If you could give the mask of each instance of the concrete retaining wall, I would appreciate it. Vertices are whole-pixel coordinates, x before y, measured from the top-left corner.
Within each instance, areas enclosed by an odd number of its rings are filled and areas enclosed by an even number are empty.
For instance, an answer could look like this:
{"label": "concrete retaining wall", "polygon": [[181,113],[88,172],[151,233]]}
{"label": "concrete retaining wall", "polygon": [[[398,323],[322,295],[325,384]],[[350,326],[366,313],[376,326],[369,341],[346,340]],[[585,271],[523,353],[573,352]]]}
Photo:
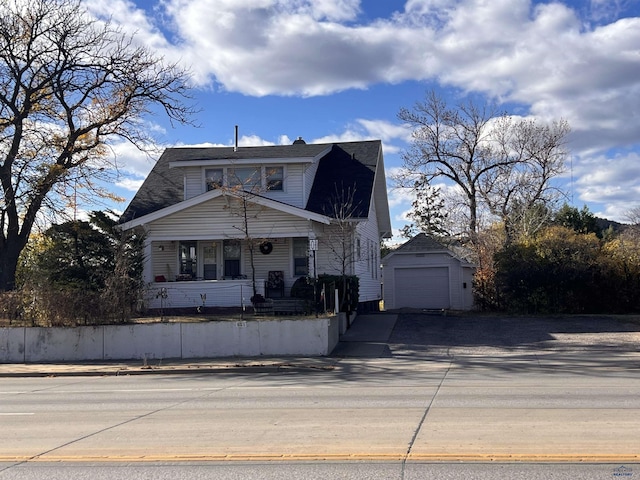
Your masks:
{"label": "concrete retaining wall", "polygon": [[313,356],[325,356],[332,352],[339,339],[339,324],[337,317],[312,319],[274,320],[252,320],[198,323],[165,323],[64,328],[16,327],[0,328],[0,363],[71,362],[75,361],[180,358],[207,358],[241,356],[249,357],[290,355]]}

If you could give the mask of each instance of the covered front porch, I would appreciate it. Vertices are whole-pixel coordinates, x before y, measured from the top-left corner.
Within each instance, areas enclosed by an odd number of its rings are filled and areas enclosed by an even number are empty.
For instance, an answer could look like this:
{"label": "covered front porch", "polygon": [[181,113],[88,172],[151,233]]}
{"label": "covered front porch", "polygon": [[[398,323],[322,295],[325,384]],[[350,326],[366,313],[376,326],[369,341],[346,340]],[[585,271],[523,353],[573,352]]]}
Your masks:
{"label": "covered front porch", "polygon": [[204,309],[208,307],[250,307],[254,292],[266,298],[282,298],[290,296],[291,288],[297,279],[310,274],[309,246],[309,237],[286,237],[247,241],[234,239],[178,240],[152,240],[148,242],[145,272],[148,272],[146,295],[144,300],[146,308],[155,309],[185,308]]}
{"label": "covered front porch", "polygon": [[[147,308],[156,309],[191,308],[204,310],[208,307],[244,307],[251,306],[251,298],[253,294],[253,288],[251,280],[245,279],[238,279],[234,280],[202,280],[167,282],[153,282],[148,286],[145,302]],[[256,292],[264,296],[265,292],[264,285],[265,279],[256,279]]]}

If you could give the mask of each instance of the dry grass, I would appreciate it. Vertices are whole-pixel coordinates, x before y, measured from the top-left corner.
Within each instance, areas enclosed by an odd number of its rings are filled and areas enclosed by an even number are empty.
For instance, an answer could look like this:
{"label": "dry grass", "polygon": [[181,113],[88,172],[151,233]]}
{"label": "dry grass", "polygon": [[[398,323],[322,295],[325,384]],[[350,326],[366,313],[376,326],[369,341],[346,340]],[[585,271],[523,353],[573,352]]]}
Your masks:
{"label": "dry grass", "polygon": [[[144,315],[137,316],[124,323],[129,324],[170,323],[195,323],[215,321],[234,321],[249,320],[260,321],[287,318],[311,318],[311,316],[303,315],[282,316],[278,315],[255,315],[252,307],[247,307],[244,311],[240,308],[223,308],[207,307],[204,312],[200,313],[193,308],[187,309],[173,309],[162,312],[156,310],[148,312]],[[0,327],[9,327],[38,326],[29,321],[19,320],[10,320],[6,318],[0,318]],[[89,323],[89,325],[112,324],[115,322],[106,322],[96,321]],[[84,322],[73,325],[70,322],[67,326],[85,326]]]}

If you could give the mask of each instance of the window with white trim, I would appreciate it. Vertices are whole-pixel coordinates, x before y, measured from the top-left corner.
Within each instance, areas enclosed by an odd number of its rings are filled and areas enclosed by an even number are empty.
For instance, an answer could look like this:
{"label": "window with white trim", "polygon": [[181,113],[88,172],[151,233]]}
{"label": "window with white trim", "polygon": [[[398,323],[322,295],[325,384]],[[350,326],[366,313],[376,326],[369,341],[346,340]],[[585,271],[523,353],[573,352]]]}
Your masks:
{"label": "window with white trim", "polygon": [[284,191],[284,166],[236,166],[231,167],[208,168],[204,170],[206,191],[217,189],[226,186],[251,191],[261,190],[266,191]]}
{"label": "window with white trim", "polygon": [[231,168],[227,168],[227,178],[229,187],[240,187],[245,190],[255,190],[261,188],[262,184],[261,173],[261,169],[258,167],[235,167]]}
{"label": "window with white trim", "polygon": [[203,276],[205,280],[213,280],[217,279],[217,245],[213,244],[203,246],[202,254],[203,262]]}
{"label": "window with white trim", "polygon": [[266,189],[270,191],[282,191],[284,183],[284,167],[265,167]]}
{"label": "window with white trim", "polygon": [[185,241],[179,243],[180,276],[186,278],[188,277],[194,280],[197,276],[197,242],[193,241]]}
{"label": "window with white trim", "polygon": [[240,277],[241,273],[241,243],[239,240],[232,239],[223,241],[224,272],[225,279],[232,279]]}
{"label": "window with white trim", "polygon": [[207,191],[220,188],[223,186],[224,172],[222,168],[218,168],[214,169],[206,169],[205,172]]}

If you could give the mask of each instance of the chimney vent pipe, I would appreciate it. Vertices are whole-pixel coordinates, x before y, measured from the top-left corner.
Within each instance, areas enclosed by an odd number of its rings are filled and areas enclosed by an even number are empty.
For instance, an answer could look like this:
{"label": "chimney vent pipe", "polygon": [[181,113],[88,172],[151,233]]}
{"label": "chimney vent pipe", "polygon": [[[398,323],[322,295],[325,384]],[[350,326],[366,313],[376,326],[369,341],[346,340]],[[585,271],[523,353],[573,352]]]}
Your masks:
{"label": "chimney vent pipe", "polygon": [[237,152],[238,148],[238,125],[235,125],[235,139],[234,148],[234,152]]}

